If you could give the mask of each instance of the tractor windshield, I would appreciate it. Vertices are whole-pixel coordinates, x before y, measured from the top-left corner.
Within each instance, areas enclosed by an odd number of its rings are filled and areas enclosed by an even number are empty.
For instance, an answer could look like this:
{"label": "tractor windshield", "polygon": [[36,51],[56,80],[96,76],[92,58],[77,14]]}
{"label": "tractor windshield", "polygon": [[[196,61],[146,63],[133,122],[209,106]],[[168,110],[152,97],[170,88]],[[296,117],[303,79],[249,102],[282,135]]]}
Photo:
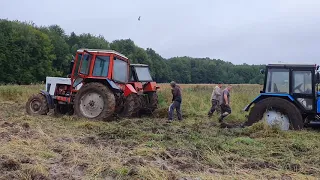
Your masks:
{"label": "tractor windshield", "polygon": [[128,82],[128,63],[120,59],[116,58],[114,58],[113,73],[113,78],[115,81],[124,82],[124,83]]}
{"label": "tractor windshield", "polygon": [[289,92],[289,69],[279,69],[277,68],[273,69],[269,68],[268,71],[266,85],[266,92],[273,93],[284,93],[288,94]]}
{"label": "tractor windshield", "polygon": [[93,76],[97,76],[104,77],[108,76],[108,70],[109,66],[110,58],[109,56],[96,56],[96,58],[93,71]]}
{"label": "tractor windshield", "polygon": [[136,66],[135,69],[137,76],[139,81],[144,82],[148,82],[152,81],[152,78],[150,74],[149,67],[145,66],[146,67],[140,66],[142,67]]}

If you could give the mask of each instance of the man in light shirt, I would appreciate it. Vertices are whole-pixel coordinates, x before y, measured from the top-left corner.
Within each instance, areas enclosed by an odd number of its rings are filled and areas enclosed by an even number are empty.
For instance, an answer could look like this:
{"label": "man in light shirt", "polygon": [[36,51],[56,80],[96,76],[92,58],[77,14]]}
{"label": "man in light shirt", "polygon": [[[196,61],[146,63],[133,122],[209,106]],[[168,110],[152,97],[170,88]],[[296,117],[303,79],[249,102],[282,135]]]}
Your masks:
{"label": "man in light shirt", "polygon": [[221,96],[220,98],[221,94],[221,90],[222,84],[218,84],[214,89],[211,96],[211,100],[212,104],[211,108],[208,113],[208,116],[211,117],[213,113],[217,110],[217,112],[219,107]]}
{"label": "man in light shirt", "polygon": [[220,102],[221,112],[221,116],[219,118],[219,122],[222,123],[224,118],[230,114],[231,114],[230,99],[230,92],[232,88],[232,85],[228,85],[227,88],[225,88],[222,92],[221,100]]}

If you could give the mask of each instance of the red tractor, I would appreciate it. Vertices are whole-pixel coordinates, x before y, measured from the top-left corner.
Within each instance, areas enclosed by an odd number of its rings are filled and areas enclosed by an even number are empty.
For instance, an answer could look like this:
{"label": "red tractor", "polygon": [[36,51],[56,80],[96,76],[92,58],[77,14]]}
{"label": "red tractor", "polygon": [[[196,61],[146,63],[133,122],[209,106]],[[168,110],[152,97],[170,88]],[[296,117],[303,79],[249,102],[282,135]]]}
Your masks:
{"label": "red tractor", "polygon": [[81,49],[77,51],[76,56],[71,64],[72,68],[70,78],[46,77],[46,90],[42,90],[39,94],[33,95],[26,104],[26,110],[29,115],[46,115],[50,109],[54,109],[57,114],[75,114],[80,117],[91,119],[107,120],[112,116],[116,114],[122,117],[131,117],[136,114],[145,109],[149,109],[153,111],[156,107],[155,102],[157,102],[157,86],[156,82],[152,82],[148,66],[141,65],[144,69],[139,69],[140,66],[131,65],[129,59],[123,55],[115,51],[111,50]]}
{"label": "red tractor", "polygon": [[131,64],[130,67],[130,78],[129,83],[134,87],[138,94],[140,98],[140,104],[141,102],[139,114],[151,114],[158,106],[158,98],[157,93],[155,90],[159,88],[156,83],[157,82],[153,82],[148,65],[142,64]]}

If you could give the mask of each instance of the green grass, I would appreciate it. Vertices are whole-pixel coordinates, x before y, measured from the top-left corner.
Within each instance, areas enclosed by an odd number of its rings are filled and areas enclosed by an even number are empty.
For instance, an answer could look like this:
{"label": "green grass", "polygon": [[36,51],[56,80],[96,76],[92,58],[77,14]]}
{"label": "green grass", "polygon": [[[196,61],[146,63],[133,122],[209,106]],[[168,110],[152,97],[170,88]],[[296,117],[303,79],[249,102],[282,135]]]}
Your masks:
{"label": "green grass", "polygon": [[[160,108],[156,114],[158,118],[146,117],[139,119],[123,119],[111,122],[93,121],[66,116],[57,119],[51,115],[34,117],[26,115],[24,105],[30,94],[38,92],[41,86],[0,86],[0,93],[0,168],[0,179],[34,179],[38,178],[59,179],[108,179],[178,179],[184,177],[203,179],[313,179],[320,176],[320,146],[319,142],[320,132],[316,129],[306,129],[302,131],[294,131],[284,132],[275,127],[270,127],[263,123],[259,123],[244,129],[222,129],[215,126],[217,115],[210,119],[205,116],[211,105],[209,100],[213,85],[182,85],[183,91],[183,99],[182,110],[185,117],[183,122],[166,123],[167,108],[171,100],[170,90],[167,84],[163,84],[159,93]],[[245,121],[244,113],[240,110],[259,93],[259,85],[235,85],[232,91],[231,98],[232,113],[226,121]]]}

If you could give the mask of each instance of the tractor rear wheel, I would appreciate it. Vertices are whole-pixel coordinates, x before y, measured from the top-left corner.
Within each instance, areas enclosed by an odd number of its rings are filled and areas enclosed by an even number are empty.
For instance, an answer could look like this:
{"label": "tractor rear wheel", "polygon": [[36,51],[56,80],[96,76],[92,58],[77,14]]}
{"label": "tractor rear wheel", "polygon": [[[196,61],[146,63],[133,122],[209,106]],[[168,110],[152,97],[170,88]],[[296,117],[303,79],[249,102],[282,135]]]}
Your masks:
{"label": "tractor rear wheel", "polygon": [[270,125],[278,124],[280,126],[281,130],[290,130],[288,129],[298,130],[302,129],[304,125],[301,113],[297,107],[292,103],[287,100],[280,98],[275,97],[272,97],[264,99],[257,103],[255,105],[251,110],[249,114],[247,122],[244,123],[244,126],[250,126],[255,123],[263,119]]}
{"label": "tractor rear wheel", "polygon": [[150,109],[152,113],[156,108],[157,110],[158,104],[158,97],[157,92],[149,92],[148,95],[150,103],[149,104],[148,106]]}
{"label": "tractor rear wheel", "polygon": [[26,110],[29,115],[47,115],[47,114],[49,111],[48,103],[46,98],[43,94],[39,93],[40,94],[33,95],[29,98],[26,104]]}
{"label": "tractor rear wheel", "polygon": [[75,97],[74,104],[74,109],[77,116],[90,119],[102,120],[106,120],[112,116],[114,112],[115,108],[115,97],[113,93],[109,88],[102,84],[101,83],[93,82],[94,83],[89,83],[80,88]]}
{"label": "tractor rear wheel", "polygon": [[132,116],[137,115],[140,110],[141,106],[141,101],[138,94],[132,93],[125,99],[124,106],[122,111],[119,115],[122,117],[134,117]]}

